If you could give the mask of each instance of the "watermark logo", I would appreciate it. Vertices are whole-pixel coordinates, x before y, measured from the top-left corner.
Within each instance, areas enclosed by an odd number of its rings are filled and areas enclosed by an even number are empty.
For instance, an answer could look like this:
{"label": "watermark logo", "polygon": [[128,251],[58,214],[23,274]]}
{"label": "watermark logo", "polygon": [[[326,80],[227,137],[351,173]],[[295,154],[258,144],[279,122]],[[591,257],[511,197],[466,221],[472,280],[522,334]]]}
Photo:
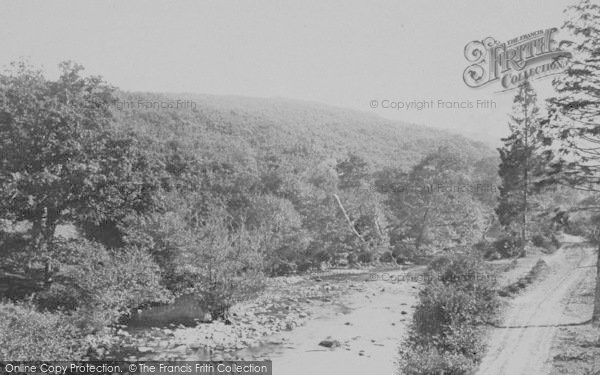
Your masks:
{"label": "watermark logo", "polygon": [[512,39],[502,43],[491,37],[486,38],[480,41],[472,41],[465,46],[464,53],[465,57],[471,64],[463,71],[463,79],[466,85],[473,88],[477,88],[495,82],[499,82],[505,91],[516,88],[524,81],[528,79],[536,79],[559,73],[564,70],[571,55],[569,52],[560,49],[564,42],[555,42],[554,35],[558,30],[557,28],[550,28],[545,30],[539,30]]}
{"label": "watermark logo", "polygon": [[126,110],[136,110],[143,109],[147,110],[151,109],[156,110],[194,110],[198,107],[196,102],[188,100],[147,100],[142,99],[138,100],[119,100],[114,104],[117,110],[121,111]]}

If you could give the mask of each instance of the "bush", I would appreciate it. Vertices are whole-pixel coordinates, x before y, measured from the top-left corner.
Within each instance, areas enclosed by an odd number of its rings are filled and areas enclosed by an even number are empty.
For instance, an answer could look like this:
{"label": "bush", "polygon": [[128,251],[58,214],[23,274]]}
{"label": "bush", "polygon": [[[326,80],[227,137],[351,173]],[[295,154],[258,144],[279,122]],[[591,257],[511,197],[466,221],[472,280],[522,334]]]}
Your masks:
{"label": "bush", "polygon": [[388,251],[386,251],[379,257],[379,261],[385,263],[390,263],[394,261],[394,258],[392,252]]}
{"label": "bush", "polygon": [[521,251],[522,246],[522,242],[519,238],[511,236],[506,236],[498,239],[494,242],[494,248],[501,258],[508,258],[517,256]]}
{"label": "bush", "polygon": [[472,374],[471,370],[473,366],[471,361],[467,358],[459,354],[441,352],[434,347],[420,346],[411,347],[401,355],[400,362],[401,373],[407,375],[436,375],[440,374],[447,375],[463,375]]}
{"label": "bush", "polygon": [[307,260],[298,260],[296,264],[296,269],[298,273],[303,273],[308,271],[312,269],[314,265],[313,264],[313,263]]}
{"label": "bush", "polygon": [[484,302],[477,300],[476,295],[463,290],[455,285],[447,285],[437,281],[429,285],[421,292],[420,301],[415,310],[413,319],[414,331],[421,335],[445,335],[451,333],[451,327],[466,324],[473,324],[481,318],[477,315],[481,312]]}
{"label": "bush", "polygon": [[11,233],[0,231],[0,269],[5,269],[10,270],[13,272],[23,272],[27,263],[30,259],[28,249],[30,245],[30,241],[21,233]]}
{"label": "bush", "polygon": [[535,234],[531,239],[532,240],[532,244],[537,247],[544,247],[546,240],[543,235],[539,234]]}
{"label": "bush", "polygon": [[[264,252],[270,242],[270,233],[259,228],[250,229],[235,222],[222,205],[216,205],[200,210],[205,205],[202,196],[188,195],[170,199],[170,211],[165,214],[153,214],[142,218],[134,217],[130,218],[125,239],[127,243],[149,249],[149,253],[156,259],[164,276],[164,283],[175,296],[191,294],[202,299],[214,318],[226,315],[229,308],[234,302],[253,297],[255,291],[263,286],[263,271],[271,266],[265,262]],[[277,259],[290,262],[284,250]]]}
{"label": "bush", "polygon": [[353,266],[355,265],[357,261],[357,257],[354,253],[350,252],[347,256],[348,265]]}
{"label": "bush", "polygon": [[395,260],[398,264],[403,264],[412,259],[413,259],[408,253],[405,249],[400,249],[394,248],[392,251],[392,255]]}
{"label": "bush", "polygon": [[87,349],[82,333],[72,322],[71,318],[63,313],[37,312],[31,306],[6,303],[0,303],[0,357],[0,361],[31,361],[36,360],[61,361],[68,361],[79,360],[84,356]]}
{"label": "bush", "polygon": [[263,274],[260,271],[254,272],[249,271],[243,275],[235,276],[225,274],[221,275],[210,283],[201,284],[197,284],[195,290],[195,294],[199,296],[203,304],[211,313],[213,318],[227,318],[229,309],[234,303],[252,298],[263,288],[264,284]]}
{"label": "bush", "polygon": [[483,240],[478,242],[473,245],[473,249],[485,259],[492,260],[500,259],[500,255],[497,252],[494,243],[487,240]]}
{"label": "bush", "polygon": [[480,257],[473,253],[457,253],[438,257],[431,262],[427,271],[427,283],[420,293],[420,300],[415,310],[409,336],[405,344],[409,349],[402,355],[401,364],[402,374],[467,374],[471,372],[483,352],[481,322],[490,320],[497,310],[498,304],[494,278],[488,275],[486,266]]}
{"label": "bush", "polygon": [[[475,253],[470,253],[466,254],[460,253],[453,253],[455,254],[441,256],[433,260],[430,264],[427,272],[430,279],[435,279],[439,280],[446,285],[455,284],[462,290],[469,292],[475,292],[480,300],[490,302],[494,300],[496,281],[495,275],[489,270],[487,266],[479,255]],[[490,307],[491,311],[495,308]]]}
{"label": "bush", "polygon": [[85,323],[88,313],[95,317],[91,322],[89,329],[96,330],[103,326],[117,321],[119,317],[128,313],[130,309],[148,303],[169,301],[171,296],[161,284],[160,270],[149,255],[141,249],[134,247],[123,248],[116,252],[109,252],[102,245],[84,240],[77,240],[55,244],[55,258],[61,265],[61,269],[48,289],[38,294],[35,299],[39,307],[53,311],[60,310],[74,310],[79,309],[78,313],[84,315],[80,321]]}
{"label": "bush", "polygon": [[296,264],[288,261],[277,259],[277,260],[270,262],[269,273],[272,276],[284,276],[292,274],[296,272]]}
{"label": "bush", "polygon": [[357,255],[357,261],[361,263],[367,264],[372,262],[373,260],[373,255],[371,252],[363,251]]}
{"label": "bush", "polygon": [[533,245],[544,249],[552,252],[556,250],[560,247],[560,242],[557,237],[553,234],[546,234],[538,233],[533,235],[531,239]]}
{"label": "bush", "polygon": [[332,256],[329,252],[325,250],[321,250],[321,251],[316,252],[313,256],[314,261],[318,264],[322,263],[326,263],[331,261],[333,257]]}

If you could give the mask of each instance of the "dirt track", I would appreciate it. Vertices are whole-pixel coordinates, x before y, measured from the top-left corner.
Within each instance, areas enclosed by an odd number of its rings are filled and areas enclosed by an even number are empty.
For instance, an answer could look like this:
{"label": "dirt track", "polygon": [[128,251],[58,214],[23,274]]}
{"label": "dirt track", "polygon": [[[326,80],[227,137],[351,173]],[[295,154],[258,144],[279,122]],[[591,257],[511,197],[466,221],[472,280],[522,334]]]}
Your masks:
{"label": "dirt track", "polygon": [[552,341],[558,329],[555,325],[579,323],[588,320],[591,316],[583,314],[566,316],[565,309],[568,303],[570,292],[589,276],[589,266],[595,264],[595,252],[591,247],[575,243],[564,246],[555,253],[543,259],[550,266],[541,279],[530,286],[525,292],[514,299],[506,312],[502,325],[509,328],[493,328],[488,343],[488,351],[480,366],[478,375],[490,375],[549,374],[551,369],[551,362],[549,356]]}

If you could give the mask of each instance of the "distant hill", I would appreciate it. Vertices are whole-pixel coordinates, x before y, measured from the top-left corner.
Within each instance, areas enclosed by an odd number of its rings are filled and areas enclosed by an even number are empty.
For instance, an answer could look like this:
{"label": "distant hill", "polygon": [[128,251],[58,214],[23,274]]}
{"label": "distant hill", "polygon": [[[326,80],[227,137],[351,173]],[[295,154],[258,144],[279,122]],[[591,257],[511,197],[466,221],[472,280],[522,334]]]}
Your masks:
{"label": "distant hill", "polygon": [[[459,147],[468,159],[475,161],[496,154],[493,150],[483,143],[471,140],[462,136],[422,126],[408,124],[385,119],[368,113],[310,102],[273,98],[252,98],[232,96],[215,96],[191,94],[166,94],[119,92],[120,101],[115,110],[119,123],[154,136],[164,141],[171,140],[185,143],[207,157],[225,148],[234,147],[237,151],[251,154],[280,149],[318,159],[340,158],[351,152],[357,153],[378,169],[387,166],[397,166],[405,168],[415,164],[425,155],[447,144]],[[175,108],[161,108],[170,105]]]}

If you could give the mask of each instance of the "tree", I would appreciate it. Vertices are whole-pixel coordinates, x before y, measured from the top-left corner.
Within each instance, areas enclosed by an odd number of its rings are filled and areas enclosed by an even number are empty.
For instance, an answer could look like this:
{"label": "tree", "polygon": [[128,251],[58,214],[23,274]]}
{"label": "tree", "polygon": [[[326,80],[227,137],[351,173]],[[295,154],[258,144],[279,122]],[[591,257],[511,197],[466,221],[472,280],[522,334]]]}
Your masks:
{"label": "tree", "polygon": [[147,249],[159,266],[164,276],[164,283],[176,296],[191,294],[198,296],[208,308],[214,318],[226,315],[229,308],[233,303],[250,296],[262,286],[264,252],[268,249],[268,233],[261,228],[257,230],[251,230],[243,226],[234,225],[232,217],[226,211],[224,205],[214,205],[207,210],[204,206],[204,197],[200,194],[171,193],[163,197],[169,203],[169,209],[165,212],[157,212],[147,215],[133,215],[128,219],[125,242],[132,247]]}
{"label": "tree", "polygon": [[537,104],[537,95],[530,82],[526,81],[520,85],[513,101],[513,113],[510,117],[509,125],[511,132],[510,136],[503,139],[504,146],[498,149],[501,161],[498,172],[501,179],[499,202],[496,211],[501,225],[507,228],[513,226],[516,221],[520,221],[520,234],[523,251],[527,238],[527,230],[532,205],[529,198],[533,192],[534,186],[532,182],[533,171],[539,164],[540,159],[537,155],[539,148],[539,143],[536,139],[540,126],[539,108]]}
{"label": "tree", "polygon": [[127,211],[140,211],[152,205],[152,194],[159,186],[155,173],[156,163],[144,153],[134,137],[116,130],[112,127],[113,119],[110,107],[115,102],[114,89],[97,77],[80,77],[81,66],[69,62],[60,64],[62,73],[56,81],[47,80],[42,74],[23,63],[13,64],[13,71],[6,75],[0,75],[0,208],[6,218],[15,221],[28,221],[32,223],[32,247],[36,254],[44,255],[54,236],[56,226],[62,222],[91,223],[98,224],[124,217]]}
{"label": "tree", "polygon": [[385,225],[385,221],[381,194],[365,189],[371,181],[369,165],[362,157],[351,152],[347,158],[338,162],[336,166],[339,193],[333,195],[339,208],[351,231],[359,241],[359,245],[373,247],[389,245]]}
{"label": "tree", "polygon": [[474,198],[468,158],[458,149],[450,147],[440,147],[437,151],[430,154],[405,174],[393,170],[378,174],[376,186],[387,193],[387,202],[394,216],[392,220],[394,244],[410,237],[416,250],[421,252],[423,245],[430,244],[443,248],[447,248],[466,244],[479,235],[483,227],[484,215],[484,206]]}
{"label": "tree", "polygon": [[[547,158],[552,161],[547,170],[545,183],[556,183],[568,185],[578,189],[600,193],[600,31],[600,4],[591,0],[582,0],[567,9],[569,16],[563,27],[571,33],[575,39],[570,47],[572,57],[564,73],[552,82],[557,95],[549,100],[549,117],[546,133],[546,143],[553,145],[546,153]],[[600,255],[597,264],[597,275],[593,321],[595,325],[600,326]],[[598,205],[592,205],[587,209],[598,210]]]}
{"label": "tree", "polygon": [[347,158],[338,162],[336,168],[339,178],[339,188],[342,189],[357,188],[361,186],[361,183],[365,181],[369,176],[369,170],[367,162],[360,156],[351,152]]}

